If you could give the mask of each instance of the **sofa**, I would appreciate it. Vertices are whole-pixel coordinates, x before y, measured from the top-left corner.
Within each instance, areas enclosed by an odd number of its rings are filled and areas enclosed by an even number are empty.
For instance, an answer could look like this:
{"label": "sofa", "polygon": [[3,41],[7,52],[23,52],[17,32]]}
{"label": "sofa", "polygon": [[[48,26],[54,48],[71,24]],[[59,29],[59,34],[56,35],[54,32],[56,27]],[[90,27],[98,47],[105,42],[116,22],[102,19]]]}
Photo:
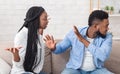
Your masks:
{"label": "sofa", "polygon": [[[64,69],[66,64],[69,59],[69,51],[70,51],[69,49],[63,53],[61,54],[55,54],[50,51],[46,46],[45,49],[45,59],[44,63],[43,70],[44,71],[49,74],[60,74],[63,69]],[[113,40],[112,50],[111,54],[109,58],[105,63],[105,67],[112,72],[116,74],[120,74],[120,55],[119,57],[120,51],[120,41],[119,39],[117,40]],[[11,58],[12,60],[12,54],[9,52],[5,50],[4,49],[4,48],[13,46],[13,42],[3,42],[5,43],[0,43],[0,74],[9,74],[9,73],[11,69],[12,63]],[[62,40],[57,40],[57,42],[61,41]]]}

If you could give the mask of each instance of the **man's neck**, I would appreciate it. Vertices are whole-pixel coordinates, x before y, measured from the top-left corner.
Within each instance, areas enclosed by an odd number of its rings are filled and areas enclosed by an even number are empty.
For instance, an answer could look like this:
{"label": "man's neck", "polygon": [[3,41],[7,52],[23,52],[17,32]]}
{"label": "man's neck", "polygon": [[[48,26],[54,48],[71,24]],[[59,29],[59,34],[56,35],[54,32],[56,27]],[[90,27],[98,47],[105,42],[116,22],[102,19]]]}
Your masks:
{"label": "man's neck", "polygon": [[94,35],[93,37],[94,33],[92,27],[89,27],[86,34],[88,38],[94,38]]}

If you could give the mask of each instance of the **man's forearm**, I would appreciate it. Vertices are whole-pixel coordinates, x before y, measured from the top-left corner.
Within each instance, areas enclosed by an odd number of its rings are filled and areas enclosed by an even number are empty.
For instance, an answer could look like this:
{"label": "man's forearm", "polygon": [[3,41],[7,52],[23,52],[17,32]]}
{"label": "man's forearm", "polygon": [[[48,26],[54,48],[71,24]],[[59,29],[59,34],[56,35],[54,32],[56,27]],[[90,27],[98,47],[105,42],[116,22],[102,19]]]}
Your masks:
{"label": "man's forearm", "polygon": [[86,46],[84,47],[88,47],[90,43],[90,42],[85,39],[81,39],[83,40],[81,42]]}
{"label": "man's forearm", "polygon": [[78,37],[79,41],[80,41],[86,46],[84,47],[88,47],[90,43],[90,42],[85,39],[80,35]]}

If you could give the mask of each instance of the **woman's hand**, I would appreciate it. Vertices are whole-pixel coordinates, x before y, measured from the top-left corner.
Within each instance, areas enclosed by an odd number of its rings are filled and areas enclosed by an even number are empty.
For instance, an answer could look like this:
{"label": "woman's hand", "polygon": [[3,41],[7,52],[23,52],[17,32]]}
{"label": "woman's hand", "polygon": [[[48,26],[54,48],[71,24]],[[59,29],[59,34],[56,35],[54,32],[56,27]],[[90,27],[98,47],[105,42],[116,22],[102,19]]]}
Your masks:
{"label": "woman's hand", "polygon": [[20,60],[19,53],[19,49],[23,47],[18,47],[16,48],[8,48],[4,49],[12,53],[14,57],[14,61],[19,62]]}
{"label": "woman's hand", "polygon": [[55,50],[56,46],[56,43],[53,37],[53,36],[46,35],[44,39],[45,42],[48,48],[52,50],[52,51]]}

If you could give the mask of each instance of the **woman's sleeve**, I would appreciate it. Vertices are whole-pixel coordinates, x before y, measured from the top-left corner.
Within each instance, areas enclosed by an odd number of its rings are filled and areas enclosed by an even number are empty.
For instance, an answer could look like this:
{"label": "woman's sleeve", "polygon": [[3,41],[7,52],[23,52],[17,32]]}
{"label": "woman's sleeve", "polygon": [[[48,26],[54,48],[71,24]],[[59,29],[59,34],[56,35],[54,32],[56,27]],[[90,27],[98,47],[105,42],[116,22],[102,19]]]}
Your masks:
{"label": "woman's sleeve", "polygon": [[27,41],[25,37],[27,37],[23,34],[18,34],[15,36],[14,43],[14,47],[21,47],[23,48],[19,49],[19,54],[20,60],[21,61],[17,62],[13,60],[12,59],[13,65],[14,68],[12,69],[18,70],[17,73],[19,71],[20,72],[24,71],[23,65],[25,53],[26,51],[26,45]]}

